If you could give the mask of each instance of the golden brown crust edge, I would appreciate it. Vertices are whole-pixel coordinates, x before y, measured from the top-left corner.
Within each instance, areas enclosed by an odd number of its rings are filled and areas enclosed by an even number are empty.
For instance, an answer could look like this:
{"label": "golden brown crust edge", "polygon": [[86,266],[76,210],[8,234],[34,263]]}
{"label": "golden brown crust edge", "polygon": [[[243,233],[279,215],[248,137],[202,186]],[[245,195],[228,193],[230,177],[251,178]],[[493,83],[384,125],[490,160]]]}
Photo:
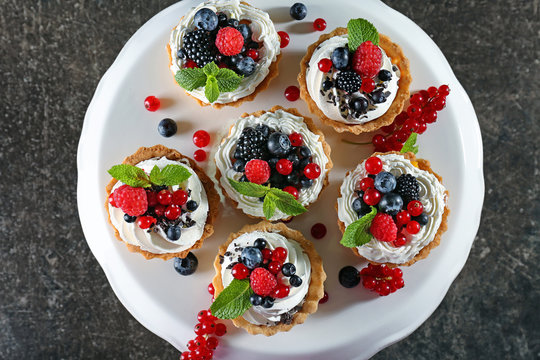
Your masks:
{"label": "golden brown crust edge", "polygon": [[[314,203],[319,200],[322,193],[329,183],[328,178],[329,173],[333,166],[333,163],[330,156],[331,152],[331,149],[329,145],[326,141],[323,132],[317,128],[312,119],[303,115],[295,108],[284,108],[281,106],[277,105],[268,110],[260,110],[250,114],[248,113],[242,113],[241,118],[247,117],[251,115],[259,117],[268,112],[274,112],[278,110],[283,110],[292,114],[303,118],[309,130],[319,136],[319,139],[323,146],[323,150],[328,159],[328,162],[325,168],[327,171],[323,183],[323,185],[317,199],[311,203],[306,205],[306,209]],[[224,187],[221,184],[220,178],[221,180],[222,175],[218,167],[216,165],[216,179],[226,198],[232,203],[234,208],[238,210],[238,202],[231,198]],[[258,217],[242,212],[247,216],[254,219],[260,219],[267,220],[263,217]],[[231,133],[232,129],[235,125],[234,123],[229,129],[228,135],[220,141],[223,142]],[[279,220],[277,221],[287,221],[293,218],[291,215],[290,217]]]}
{"label": "golden brown crust edge", "polygon": [[319,301],[324,295],[324,282],[326,277],[321,258],[316,251],[312,243],[306,239],[300,232],[289,228],[282,223],[271,223],[267,221],[263,221],[257,224],[244,226],[238,232],[230,234],[226,242],[219,247],[218,254],[215,259],[214,266],[216,274],[212,281],[215,291],[215,298],[224,289],[222,281],[221,272],[220,256],[224,256],[228,246],[233,240],[245,233],[256,231],[277,232],[289,239],[297,241],[308,256],[311,264],[311,276],[309,288],[302,307],[293,317],[291,324],[280,324],[272,326],[256,325],[250,323],[240,316],[232,320],[233,324],[237,327],[243,328],[249,333],[253,335],[258,334],[262,334],[266,336],[271,336],[279,332],[286,332],[296,325],[304,322],[308,315],[317,311]]}
{"label": "golden brown crust edge", "polygon": [[107,196],[105,204],[109,222],[113,228],[115,237],[119,240],[125,243],[129,251],[141,253],[147,259],[160,258],[164,260],[168,260],[175,257],[185,258],[190,251],[201,247],[205,239],[212,235],[214,231],[213,224],[218,214],[220,199],[212,181],[198,165],[190,158],[173,149],[168,148],[162,145],[157,145],[150,147],[141,147],[133,154],[124,159],[123,164],[135,165],[140,162],[152,158],[165,156],[171,160],[187,159],[191,167],[195,172],[199,178],[206,192],[209,206],[206,222],[202,236],[192,247],[181,252],[176,253],[156,254],[143,250],[138,246],[129,244],[122,240],[118,231],[111,222],[108,203],[108,197],[117,180],[113,178],[106,187]]}
{"label": "golden brown crust edge", "polygon": [[[448,228],[447,222],[450,211],[447,204],[448,199],[445,204],[444,213],[443,211],[441,223],[434,238],[430,243],[420,250],[416,256],[407,262],[401,264],[385,263],[390,266],[411,266],[416,262],[427,257],[432,249],[436,248],[440,243],[442,235]],[[442,177],[433,171],[428,160],[416,158],[415,154],[411,152],[403,153],[395,151],[382,153],[376,152],[371,156],[393,154],[403,155],[404,157],[412,162],[417,162],[419,169],[426,171],[432,174],[442,183]],[[359,254],[357,248],[351,248],[355,255],[373,264],[383,264],[368,260]],[[340,221],[338,216],[337,222],[339,229],[343,234],[345,231],[346,227],[344,223]],[[338,189],[338,198],[342,196],[340,186]],[[446,200],[449,196],[449,192],[445,190]],[[335,208],[338,213],[338,204],[336,199]],[[349,175],[350,171],[345,174],[345,177]]]}
{"label": "golden brown crust edge", "polygon": [[374,131],[384,126],[390,125],[394,119],[403,109],[405,103],[409,98],[409,87],[412,80],[410,72],[409,61],[405,56],[400,46],[392,42],[389,37],[379,34],[379,44],[391,59],[393,64],[399,67],[401,74],[397,94],[389,109],[381,116],[377,119],[364,124],[351,125],[330,119],[320,110],[315,102],[310,96],[307,88],[306,75],[309,62],[317,46],[328,39],[335,36],[342,35],[347,33],[347,28],[339,27],[328,34],[324,34],[314,43],[309,46],[307,51],[300,63],[301,70],[298,76],[298,80],[300,88],[300,97],[306,102],[311,113],[316,114],[321,120],[325,124],[332,127],[336,132],[350,132],[357,135],[362,133]]}

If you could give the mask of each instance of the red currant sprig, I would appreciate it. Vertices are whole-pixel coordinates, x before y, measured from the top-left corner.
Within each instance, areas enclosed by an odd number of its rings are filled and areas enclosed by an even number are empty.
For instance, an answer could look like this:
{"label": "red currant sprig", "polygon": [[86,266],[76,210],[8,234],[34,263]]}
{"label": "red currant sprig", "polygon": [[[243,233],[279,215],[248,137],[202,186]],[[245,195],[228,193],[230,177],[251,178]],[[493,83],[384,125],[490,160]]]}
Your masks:
{"label": "red currant sprig", "polygon": [[360,275],[362,278],[362,283],[365,288],[376,292],[381,296],[386,296],[394,292],[399,289],[404,287],[403,274],[399,268],[391,268],[385,265],[379,265],[367,264],[369,265],[360,271]]}
{"label": "red currant sprig", "polygon": [[218,319],[211,314],[210,310],[201,310],[197,315],[198,322],[195,326],[194,331],[197,336],[193,340],[188,341],[187,345],[188,351],[183,352],[181,355],[180,360],[189,360],[194,359],[209,360],[213,359],[214,351],[219,346],[219,341],[217,337],[220,337],[226,334],[227,329],[225,324],[216,322]]}

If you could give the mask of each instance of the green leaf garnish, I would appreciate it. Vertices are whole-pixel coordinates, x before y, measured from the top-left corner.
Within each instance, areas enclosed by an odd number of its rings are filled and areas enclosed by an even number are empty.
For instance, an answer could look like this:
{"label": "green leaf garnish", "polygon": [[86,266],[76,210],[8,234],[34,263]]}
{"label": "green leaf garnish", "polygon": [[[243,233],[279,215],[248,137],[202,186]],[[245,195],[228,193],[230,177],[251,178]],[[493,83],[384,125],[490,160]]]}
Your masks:
{"label": "green leaf garnish", "polygon": [[166,165],[162,170],[156,164],[152,169],[149,177],[141,168],[127,164],[114,165],[109,171],[108,169],[109,174],[116,179],[132,187],[149,187],[152,185],[164,185],[168,186],[179,185],[188,179],[192,175],[184,166],[173,164]]}
{"label": "green leaf garnish", "polygon": [[234,71],[224,68],[220,68],[216,75],[218,86],[220,92],[229,92],[235,90],[240,84],[244,76],[238,76]]}
{"label": "green leaf garnish", "polygon": [[307,209],[295,199],[295,197],[289,193],[276,188],[271,188],[266,197],[270,196],[272,200],[277,207],[280,211],[286,214],[295,216],[303,213],[307,211]]}
{"label": "green leaf garnish", "polygon": [[203,72],[208,76],[214,76],[219,72],[219,68],[214,62],[210,62],[203,67]]}
{"label": "green leaf garnish", "polygon": [[271,219],[275,212],[276,205],[272,197],[269,194],[265,196],[263,203],[263,213],[266,219]]}
{"label": "green leaf garnish", "polygon": [[245,311],[251,307],[250,296],[254,293],[250,286],[249,280],[245,279],[241,280],[233,279],[229,285],[221,292],[211,305],[210,310],[213,316],[222,319],[233,319],[244,314]]}
{"label": "green leaf garnish", "polygon": [[161,179],[160,183],[156,183],[151,179],[154,184],[159,185],[164,185],[169,186],[178,185],[182,183],[192,176],[191,172],[181,165],[169,164],[164,167],[161,171]]}
{"label": "green leaf garnish", "polygon": [[176,81],[180,86],[188,91],[192,91],[197,88],[204,86],[206,83],[206,75],[201,69],[195,68],[184,68],[176,73],[175,78]]}
{"label": "green leaf garnish", "polygon": [[262,197],[267,194],[269,187],[249,182],[242,182],[236,181],[230,178],[228,180],[231,185],[235,190],[241,194],[251,197]]}
{"label": "green leaf garnish", "polygon": [[211,103],[215,102],[218,98],[220,93],[219,90],[217,80],[214,75],[209,75],[207,78],[205,88],[205,95],[209,102]]}
{"label": "green leaf garnish", "polygon": [[377,209],[371,205],[371,211],[367,214],[362,217],[349,225],[346,229],[340,242],[345,247],[351,248],[363,245],[369,242],[372,237],[369,232],[369,228],[371,225],[371,223],[377,213]]}
{"label": "green leaf garnish", "polygon": [[372,23],[364,19],[360,18],[361,19],[351,19],[348,23],[347,27],[348,33],[348,42],[349,50],[353,52],[356,50],[359,45],[366,41],[371,41],[375,45],[379,45],[379,35],[377,30]]}
{"label": "green leaf garnish", "polygon": [[120,164],[112,167],[107,172],[114,178],[129,186],[134,187],[150,187],[152,184],[148,176],[142,169],[132,165],[126,164]]}
{"label": "green leaf garnish", "polygon": [[408,139],[407,139],[403,145],[402,149],[399,151],[402,153],[412,152],[415,154],[417,154],[419,150],[419,146],[417,144],[416,146],[417,137],[418,133],[412,132]]}

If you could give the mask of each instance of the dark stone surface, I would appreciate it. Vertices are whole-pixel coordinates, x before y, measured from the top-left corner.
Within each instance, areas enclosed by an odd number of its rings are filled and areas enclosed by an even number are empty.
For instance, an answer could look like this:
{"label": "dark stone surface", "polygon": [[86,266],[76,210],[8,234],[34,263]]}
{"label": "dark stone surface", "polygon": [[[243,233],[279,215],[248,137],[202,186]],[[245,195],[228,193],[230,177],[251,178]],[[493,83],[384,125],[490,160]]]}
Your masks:
{"label": "dark stone surface", "polygon": [[[117,358],[174,359],[178,351],[137,323],[117,300],[84,240],[75,209],[76,191],[76,149],[85,111],[98,82],[125,42],[144,22],[174,1],[29,1],[1,0],[0,5],[1,72],[2,126],[0,130],[1,193],[3,209],[0,219],[0,357],[8,359],[35,358]],[[388,4],[411,18],[430,34],[443,51],[472,100],[481,125],[485,155],[486,197],[480,229],[466,266],[435,313],[413,335],[375,355],[376,359],[536,358],[540,356],[540,338],[538,308],[540,301],[539,253],[539,158],[539,32],[538,1],[390,0]]]}

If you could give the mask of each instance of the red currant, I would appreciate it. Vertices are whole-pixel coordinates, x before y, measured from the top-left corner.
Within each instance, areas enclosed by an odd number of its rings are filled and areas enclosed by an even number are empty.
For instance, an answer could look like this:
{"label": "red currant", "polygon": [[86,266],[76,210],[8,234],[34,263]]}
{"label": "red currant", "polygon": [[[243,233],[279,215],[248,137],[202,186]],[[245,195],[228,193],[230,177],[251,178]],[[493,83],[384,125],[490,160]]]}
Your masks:
{"label": "red currant", "polygon": [[159,204],[154,206],[154,212],[158,218],[161,217],[163,217],[165,214],[166,206]]}
{"label": "red currant", "polygon": [[157,222],[155,218],[151,216],[142,216],[137,219],[137,225],[142,229],[147,229],[149,228]]}
{"label": "red currant", "polygon": [[411,216],[419,216],[423,211],[423,207],[422,203],[418,200],[412,200],[414,201],[410,201],[407,206],[407,210]]}
{"label": "red currant", "polygon": [[206,347],[211,350],[215,350],[218,347],[219,341],[216,337],[210,336],[212,337],[208,337],[208,338],[206,341]]}
{"label": "red currant", "polygon": [[[204,338],[201,336],[199,336],[204,334],[204,332],[202,328],[202,323],[197,323],[194,328],[194,330],[195,334],[200,335],[195,339],[196,343],[197,343],[197,338],[201,337],[204,341]],[[201,345],[198,344],[197,345],[197,347]]]}
{"label": "red currant", "polygon": [[268,249],[269,248],[265,248],[261,250],[262,255],[264,260],[268,260],[272,258],[272,254],[273,254],[272,250]]}
{"label": "red currant", "polygon": [[211,321],[204,321],[202,324],[202,329],[205,335],[206,334],[211,334],[215,332],[216,325],[215,322]]}
{"label": "red currant", "polygon": [[288,101],[297,101],[300,95],[300,91],[298,87],[293,85],[294,86],[290,86],[285,89],[284,95]]}
{"label": "red currant", "polygon": [[404,286],[404,280],[400,277],[398,278],[394,278],[392,281],[393,286],[397,289],[403,288]]}
{"label": "red currant", "polygon": [[259,54],[258,50],[254,49],[249,49],[248,51],[247,49],[246,55],[251,58],[255,61],[257,61],[259,58]]}
{"label": "red currant", "polygon": [[365,191],[369,188],[373,188],[374,186],[374,179],[370,177],[366,177],[361,180],[359,184],[360,190]]}
{"label": "red currant", "polygon": [[273,261],[268,264],[268,269],[271,273],[275,275],[279,273],[281,271],[282,265],[281,263],[276,261]]}
{"label": "red currant", "polygon": [[428,88],[427,91],[430,97],[434,97],[438,95],[438,89],[436,87],[432,86]]}
{"label": "red currant", "polygon": [[324,293],[323,297],[319,300],[319,304],[323,304],[327,302],[329,298],[329,296],[327,292],[325,290]]}
{"label": "red currant", "polygon": [[375,83],[373,79],[369,78],[363,78],[361,84],[361,90],[364,92],[369,94],[370,93],[375,89]]}
{"label": "red currant", "polygon": [[303,171],[305,176],[309,179],[313,180],[319,177],[321,173],[321,170],[319,166],[315,163],[311,163],[305,166],[304,171]]}
{"label": "red currant", "polygon": [[367,159],[365,163],[365,168],[368,174],[377,175],[382,169],[383,162],[377,157],[374,156]]}
{"label": "red currant", "polygon": [[311,229],[311,234],[314,238],[319,239],[323,238],[326,235],[327,231],[326,227],[324,224],[320,223],[317,223],[313,225]]}
{"label": "red currant", "polygon": [[318,66],[319,70],[325,73],[329,72],[332,68],[333,64],[331,60],[327,58],[323,58],[318,62]]}
{"label": "red currant", "polygon": [[234,278],[240,280],[244,279],[248,277],[250,272],[248,268],[242,263],[238,263],[233,266],[231,272]]}
{"label": "red currant", "polygon": [[410,131],[409,129],[405,129],[405,124],[396,134],[396,140],[401,143],[403,143],[407,140],[410,135]]}
{"label": "red currant", "polygon": [[194,152],[194,159],[199,162],[205,161],[207,156],[207,154],[204,150],[200,149]]}
{"label": "red currant", "polygon": [[398,228],[402,226],[407,224],[411,219],[411,218],[410,214],[406,211],[404,210],[402,210],[398,212],[396,216],[396,221]]}
{"label": "red currant", "polygon": [[[201,310],[197,315],[197,320],[201,323],[208,319],[209,312],[207,311],[209,310]],[[211,313],[210,314],[211,316]]]}
{"label": "red currant", "polygon": [[427,90],[423,90],[419,91],[419,93],[423,98],[424,99],[424,103],[425,103],[429,100],[430,96]]}
{"label": "red currant", "polygon": [[[117,206],[114,200],[114,198],[113,193],[111,193],[108,198],[109,204],[113,207],[117,208]],[[148,204],[149,206],[151,205],[149,204]]]}
{"label": "red currant", "polygon": [[173,204],[181,206],[187,203],[189,197],[188,193],[184,190],[183,189],[179,189],[174,192],[172,198],[172,202]]}
{"label": "red currant", "polygon": [[411,118],[419,118],[422,114],[422,108],[418,105],[412,104],[408,106],[407,111],[407,115]]}
{"label": "red currant", "polygon": [[382,283],[376,287],[376,291],[378,292],[380,296],[386,296],[390,294],[391,290],[389,286],[386,282],[384,282]]}
{"label": "red currant", "polygon": [[196,349],[197,345],[196,345],[194,340],[189,340],[187,344],[187,346],[188,350],[192,351]]}
{"label": "red currant", "polygon": [[407,240],[406,236],[402,233],[398,233],[396,239],[393,241],[393,245],[396,247],[400,247],[406,244]]}
{"label": "red currant", "polygon": [[325,20],[321,18],[317,18],[314,22],[313,25],[314,29],[318,31],[322,31],[326,29],[326,25],[327,25]]}
{"label": "red currant", "polygon": [[290,287],[285,285],[279,285],[274,291],[273,289],[272,296],[274,298],[284,298],[288,296],[290,291]]}
{"label": "red currant", "polygon": [[184,68],[198,68],[197,64],[192,60],[188,60],[184,65]]}
{"label": "red currant", "polygon": [[288,34],[287,33],[283,31],[279,31],[278,34],[280,37],[280,48],[284,48],[289,44],[290,40],[290,38]]}
{"label": "red currant", "polygon": [[411,132],[415,132],[418,128],[419,127],[419,123],[416,119],[412,119],[407,120],[403,126],[402,129],[403,130]]}
{"label": "red currant", "polygon": [[[180,357],[180,360],[190,360],[191,358],[191,353],[189,352],[183,352]],[[191,339],[190,341],[192,341]]]}
{"label": "red currant", "polygon": [[177,205],[172,204],[167,207],[165,211],[165,217],[170,220],[175,220],[181,215],[182,211],[181,207]]}
{"label": "red currant", "polygon": [[381,129],[384,133],[389,134],[393,132],[395,128],[396,125],[395,122],[387,126],[382,127]]}
{"label": "red currant", "polygon": [[406,120],[408,119],[408,116],[405,110],[395,117],[394,123],[398,125],[398,126],[403,125]]}
{"label": "red currant", "polygon": [[193,142],[197,147],[202,148],[207,146],[210,142],[210,137],[209,133],[203,130],[199,130],[194,133],[193,138]]}
{"label": "red currant", "polygon": [[228,68],[227,64],[223,62],[219,62],[218,65],[219,68]]}
{"label": "red currant", "polygon": [[280,159],[276,164],[276,170],[279,174],[284,175],[288,175],[292,172],[293,168],[293,163],[290,161],[286,159]]}
{"label": "red currant", "polygon": [[427,111],[429,112],[424,112],[422,117],[425,123],[429,123],[427,124],[434,123],[437,119],[437,112],[435,111]]}
{"label": "red currant", "polygon": [[449,95],[450,91],[450,89],[448,85],[441,85],[438,89],[439,96],[440,95],[445,97]]}
{"label": "red currant", "polygon": [[285,248],[281,247],[277,247],[273,250],[272,255],[272,260],[274,261],[283,262],[286,260],[287,256],[287,251]]}
{"label": "red currant", "polygon": [[368,205],[373,206],[379,203],[380,199],[381,199],[381,195],[379,191],[373,188],[370,188],[365,191],[363,198],[363,201]]}
{"label": "red currant", "polygon": [[427,130],[427,126],[425,122],[419,122],[419,125],[417,129],[416,128],[416,133],[421,134],[422,134]]}
{"label": "red currant", "polygon": [[374,135],[372,139],[372,143],[374,146],[376,151],[385,151],[386,145],[386,139],[383,135],[379,134],[375,135]]}
{"label": "red currant", "polygon": [[434,110],[439,111],[443,110],[446,105],[446,100],[444,97],[438,96],[434,98],[432,102],[432,107],[433,105]]}
{"label": "red currant", "polygon": [[406,225],[406,229],[408,233],[413,235],[418,233],[419,232],[421,227],[419,223],[417,221],[413,220]]}
{"label": "red currant", "polygon": [[153,96],[148,96],[144,101],[144,105],[147,110],[152,112],[157,111],[160,107],[160,101],[157,97]]}
{"label": "red currant", "polygon": [[420,93],[417,93],[411,96],[410,103],[413,104],[420,106],[424,104],[425,103],[425,99],[424,98]]}
{"label": "red currant", "polygon": [[172,194],[170,191],[163,189],[165,190],[161,190],[157,195],[157,200],[159,204],[166,205],[170,205],[172,202]]}
{"label": "red currant", "polygon": [[210,295],[214,295],[215,293],[215,289],[213,283],[210,283],[208,286],[208,291]]}
{"label": "red currant", "polygon": [[302,145],[303,143],[303,138],[302,134],[295,132],[289,135],[289,139],[291,143],[292,146],[298,147]]}
{"label": "red currant", "polygon": [[392,276],[395,278],[401,278],[403,275],[403,273],[401,269],[397,268],[393,268],[392,271]]}
{"label": "red currant", "polygon": [[288,186],[284,188],[283,191],[288,193],[292,195],[297,200],[298,200],[299,194],[298,190],[293,186]]}
{"label": "red currant", "polygon": [[154,207],[158,203],[157,200],[157,196],[156,192],[150,190],[146,192],[148,205],[150,207]]}
{"label": "red currant", "polygon": [[222,323],[218,323],[217,325],[216,323],[216,328],[215,335],[220,336],[222,336],[226,334],[227,330],[226,325]]}
{"label": "red currant", "polygon": [[364,288],[371,290],[375,288],[376,284],[376,280],[374,277],[370,276],[363,276],[362,281]]}

